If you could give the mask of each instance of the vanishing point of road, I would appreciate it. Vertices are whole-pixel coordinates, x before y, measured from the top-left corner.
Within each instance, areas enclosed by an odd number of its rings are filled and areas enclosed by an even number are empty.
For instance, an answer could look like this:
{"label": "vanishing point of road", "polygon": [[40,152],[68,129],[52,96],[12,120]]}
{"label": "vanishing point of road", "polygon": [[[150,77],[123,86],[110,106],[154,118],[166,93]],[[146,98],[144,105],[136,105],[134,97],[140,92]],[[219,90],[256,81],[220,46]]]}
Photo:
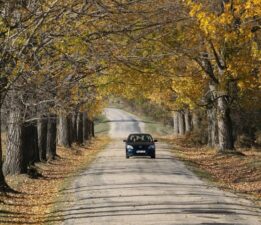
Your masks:
{"label": "vanishing point of road", "polygon": [[156,159],[141,157],[126,159],[125,155],[123,139],[131,132],[140,132],[144,131],[144,124],[137,117],[122,110],[111,108],[106,108],[105,113],[110,123],[110,131],[109,133],[113,140],[105,150],[100,153],[95,161],[81,174],[77,177],[69,188],[65,190],[66,195],[73,195],[74,203],[69,207],[60,209],[64,218],[63,225],[167,225],[188,225],[192,224],[209,225],[260,225],[260,210],[249,201],[239,197],[231,193],[222,191],[206,182],[201,180],[173,156],[168,145],[164,143],[158,143]]}

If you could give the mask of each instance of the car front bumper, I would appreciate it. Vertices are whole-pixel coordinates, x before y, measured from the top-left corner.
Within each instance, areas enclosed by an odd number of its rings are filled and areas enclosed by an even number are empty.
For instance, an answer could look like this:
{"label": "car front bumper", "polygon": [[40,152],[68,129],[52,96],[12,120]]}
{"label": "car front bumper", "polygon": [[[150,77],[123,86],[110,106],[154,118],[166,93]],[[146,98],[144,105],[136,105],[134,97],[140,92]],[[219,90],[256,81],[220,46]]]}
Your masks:
{"label": "car front bumper", "polygon": [[131,156],[150,156],[155,155],[155,150],[153,149],[148,149],[144,150],[138,149],[126,149],[126,155]]}

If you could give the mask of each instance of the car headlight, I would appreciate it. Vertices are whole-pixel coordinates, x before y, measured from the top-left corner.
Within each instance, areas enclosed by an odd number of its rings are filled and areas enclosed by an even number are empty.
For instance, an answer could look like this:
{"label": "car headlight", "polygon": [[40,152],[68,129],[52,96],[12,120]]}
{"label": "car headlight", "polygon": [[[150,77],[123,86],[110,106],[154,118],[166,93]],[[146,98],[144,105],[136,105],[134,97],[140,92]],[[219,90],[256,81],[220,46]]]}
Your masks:
{"label": "car headlight", "polygon": [[133,150],[134,149],[133,146],[129,145],[128,144],[126,148],[129,150]]}
{"label": "car headlight", "polygon": [[148,149],[155,149],[155,145],[149,145]]}

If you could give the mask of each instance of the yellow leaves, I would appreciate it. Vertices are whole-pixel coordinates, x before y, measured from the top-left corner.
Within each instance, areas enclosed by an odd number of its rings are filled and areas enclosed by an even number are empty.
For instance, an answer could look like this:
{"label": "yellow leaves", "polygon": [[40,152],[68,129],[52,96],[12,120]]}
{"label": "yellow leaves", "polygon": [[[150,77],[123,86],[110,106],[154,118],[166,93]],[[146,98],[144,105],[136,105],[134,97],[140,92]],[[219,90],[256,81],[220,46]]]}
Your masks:
{"label": "yellow leaves", "polygon": [[3,20],[1,16],[0,19],[0,33],[4,33],[8,31],[8,27],[7,29],[6,25]]}
{"label": "yellow leaves", "polygon": [[252,45],[252,53],[255,58],[257,58],[258,61],[261,61],[261,49],[259,49],[258,44],[255,42],[253,42]]}
{"label": "yellow leaves", "polygon": [[231,25],[234,18],[233,17],[230,12],[225,12],[227,13],[224,13],[216,18],[218,23],[222,26],[229,25]]}
{"label": "yellow leaves", "polygon": [[71,36],[67,36],[60,40],[55,43],[55,47],[61,52],[66,53],[70,55],[72,54],[83,55],[86,53],[87,49],[87,47],[85,43],[83,43],[82,39],[79,37]]}
{"label": "yellow leaves", "polygon": [[248,18],[256,16],[260,16],[261,14],[261,4],[260,0],[246,0],[246,2],[245,3],[241,3],[243,6],[245,10],[244,13],[243,17],[246,18]]}
{"label": "yellow leaves", "polygon": [[149,54],[150,53],[146,50],[145,49],[142,53],[143,58],[144,57],[147,57]]}
{"label": "yellow leaves", "polygon": [[191,9],[189,15],[190,13],[190,16],[194,17],[194,16],[199,14],[199,13],[202,8],[202,4],[198,3],[197,4],[193,3],[191,2],[193,1],[188,1],[189,3],[188,4],[190,5]]}

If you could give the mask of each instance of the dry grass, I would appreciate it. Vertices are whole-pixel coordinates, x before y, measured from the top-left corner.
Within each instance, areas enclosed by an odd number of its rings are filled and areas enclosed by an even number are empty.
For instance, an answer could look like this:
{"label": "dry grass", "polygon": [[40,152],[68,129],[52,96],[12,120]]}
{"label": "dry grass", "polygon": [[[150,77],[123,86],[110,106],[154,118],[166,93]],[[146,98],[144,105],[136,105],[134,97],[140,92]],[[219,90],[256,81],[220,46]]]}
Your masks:
{"label": "dry grass", "polygon": [[15,194],[9,194],[0,196],[0,224],[35,224],[39,225],[48,222],[52,207],[60,200],[66,201],[66,198],[62,198],[62,190],[65,185],[67,185],[74,176],[88,166],[92,162],[96,155],[109,141],[109,139],[105,137],[100,137],[95,139],[88,147],[79,147],[75,146],[71,149],[58,148],[58,155],[62,158],[46,164],[42,163],[37,164],[38,169],[42,173],[43,177],[38,179],[30,179],[27,175],[11,176],[7,177],[8,184],[19,193]]}
{"label": "dry grass", "polygon": [[202,177],[215,182],[221,187],[236,191],[236,192],[244,194],[248,197],[256,201],[260,205],[261,197],[261,153],[260,149],[239,149],[244,154],[243,156],[239,155],[231,154],[226,155],[222,154],[218,154],[214,149],[204,148],[195,148],[186,146],[186,141],[183,139],[172,139],[168,141],[173,144],[173,150],[176,156],[187,164],[196,169],[196,173],[199,172]]}

